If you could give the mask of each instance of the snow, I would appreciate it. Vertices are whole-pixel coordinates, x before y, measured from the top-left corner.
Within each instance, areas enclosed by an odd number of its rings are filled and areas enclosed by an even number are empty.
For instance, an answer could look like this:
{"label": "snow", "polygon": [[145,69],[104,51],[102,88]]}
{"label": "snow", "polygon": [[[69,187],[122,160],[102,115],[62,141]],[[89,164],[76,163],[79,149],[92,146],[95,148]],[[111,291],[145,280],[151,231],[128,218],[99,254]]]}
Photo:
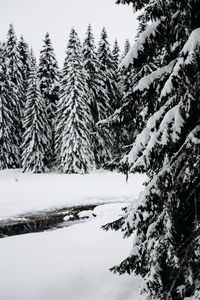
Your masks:
{"label": "snow", "polygon": [[199,47],[200,49],[200,28],[195,28],[197,29],[193,30],[184,46],[182,50],[182,54],[185,55],[187,54],[188,56],[185,63],[188,64],[193,60],[193,56],[195,52]]}
{"label": "snow", "polygon": [[0,276],[0,299],[9,300],[99,300],[145,300],[144,296],[141,296],[139,292],[142,279],[132,274],[119,276],[110,272],[109,269],[114,265],[119,263],[128,256],[132,247],[132,238],[122,240],[122,232],[106,231],[101,230],[102,225],[117,218],[121,213],[121,208],[125,205],[118,203],[99,206],[93,212],[98,216],[90,221],[54,231],[22,235],[3,239],[0,240],[1,255],[0,260],[1,269]]}
{"label": "snow", "polygon": [[[125,57],[122,61],[119,66],[120,68],[125,67],[127,68],[130,64],[132,64],[134,60],[138,58],[139,53],[144,51],[144,46],[147,40],[150,39],[151,35],[153,37],[155,37],[156,33],[161,22],[162,21],[158,20],[153,22],[147,27],[147,29],[139,35],[138,39],[131,49],[129,51]],[[163,21],[163,18],[162,19]]]}
{"label": "snow", "polygon": [[56,173],[42,174],[23,173],[20,169],[16,170],[6,170],[0,171],[0,219],[5,219],[25,213],[46,210],[50,210],[59,208],[98,203],[123,202],[129,202],[133,199],[137,198],[141,190],[143,190],[143,183],[146,177],[144,175],[134,174],[136,175],[131,174],[127,183],[124,175],[115,172],[99,171],[84,175],[72,174],[60,174]]}
{"label": "snow", "polygon": [[95,216],[92,210],[86,210],[88,211],[83,211],[78,214],[79,218],[93,218]]}
{"label": "snow", "polygon": [[173,63],[175,62],[172,62],[166,66],[159,68],[155,71],[150,74],[145,76],[141,78],[139,82],[133,90],[133,92],[140,91],[145,91],[145,90],[150,88],[151,84],[155,81],[161,78],[163,75],[168,74],[172,71]]}

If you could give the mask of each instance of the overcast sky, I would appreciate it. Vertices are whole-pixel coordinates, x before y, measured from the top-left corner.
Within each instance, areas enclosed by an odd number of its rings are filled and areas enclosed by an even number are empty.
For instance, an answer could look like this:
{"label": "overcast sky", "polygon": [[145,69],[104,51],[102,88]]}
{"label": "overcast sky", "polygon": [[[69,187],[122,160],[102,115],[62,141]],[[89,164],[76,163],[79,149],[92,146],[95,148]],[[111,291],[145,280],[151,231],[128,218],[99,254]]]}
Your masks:
{"label": "overcast sky", "polygon": [[129,38],[132,44],[135,34],[136,34],[137,24],[136,18],[132,10],[131,6],[123,5],[116,5],[114,0],[0,0],[0,39],[4,41],[8,29],[9,23],[13,24],[17,34],[17,36],[23,35],[27,42],[31,44],[37,56],[41,47],[44,36],[47,31],[50,33],[54,49],[60,66],[62,66],[70,29],[74,26],[78,33],[81,40],[83,40],[88,24],[91,23],[96,40],[98,42],[103,25],[107,30],[110,42],[112,45],[115,38],[117,38],[121,48],[123,46],[125,39]]}

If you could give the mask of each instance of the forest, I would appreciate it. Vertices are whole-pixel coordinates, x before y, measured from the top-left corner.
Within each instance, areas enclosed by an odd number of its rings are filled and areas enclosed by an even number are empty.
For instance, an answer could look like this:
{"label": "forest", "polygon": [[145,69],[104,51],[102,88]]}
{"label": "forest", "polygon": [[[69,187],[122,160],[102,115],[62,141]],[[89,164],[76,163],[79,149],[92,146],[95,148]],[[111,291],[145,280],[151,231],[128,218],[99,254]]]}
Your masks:
{"label": "forest", "polygon": [[30,171],[34,173],[39,173],[57,169],[65,173],[76,173],[83,174],[100,167],[114,156],[120,147],[116,132],[104,126],[97,126],[97,123],[109,117],[119,106],[119,101],[123,92],[123,74],[118,69],[119,63],[128,52],[131,44],[126,39],[123,52],[120,56],[120,50],[116,39],[111,52],[106,29],[103,28],[97,50],[91,26],[88,26],[85,39],[82,45],[75,29],[71,30],[66,50],[66,55],[63,68],[59,69],[49,33],[45,35],[38,65],[32,50],[22,37],[17,40],[14,28],[11,23],[7,36],[6,42],[1,42],[0,51],[1,112],[0,117],[1,134],[0,138],[1,144],[0,169],[13,168],[21,168],[25,171]]}
{"label": "forest", "polygon": [[118,274],[133,273],[142,277],[144,282],[142,290],[147,300],[200,300],[200,111],[200,0],[116,0],[117,4],[130,5],[138,15],[139,27],[135,42],[131,48],[130,43],[126,40],[123,55],[119,54],[119,47],[116,41],[111,52],[106,29],[103,28],[98,46],[96,47],[90,24],[82,45],[75,30],[71,30],[66,50],[66,55],[62,72],[58,67],[48,32],[45,37],[38,65],[33,52],[22,38],[17,42],[13,26],[10,25],[6,42],[1,43],[0,52],[0,169],[21,168],[25,172],[41,173],[54,170],[69,174],[84,174],[100,167],[124,173],[128,179],[131,173],[143,173],[148,177],[138,198],[124,210],[120,218],[103,226],[105,230],[121,231],[126,238],[132,237],[132,249],[130,255],[119,264],[112,267],[111,271]]}

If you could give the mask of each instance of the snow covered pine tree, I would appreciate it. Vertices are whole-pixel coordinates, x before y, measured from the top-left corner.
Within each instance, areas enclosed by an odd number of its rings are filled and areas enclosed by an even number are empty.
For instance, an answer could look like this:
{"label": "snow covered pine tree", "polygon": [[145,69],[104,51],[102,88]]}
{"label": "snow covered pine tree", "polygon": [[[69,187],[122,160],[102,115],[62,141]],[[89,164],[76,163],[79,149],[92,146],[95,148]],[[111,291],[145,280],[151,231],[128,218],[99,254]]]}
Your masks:
{"label": "snow covered pine tree", "polygon": [[22,72],[22,63],[20,57],[17,40],[14,28],[12,24],[10,24],[7,36],[5,47],[5,52],[7,67],[7,72],[8,80],[11,82],[10,89],[12,85],[13,92],[12,90],[12,112],[15,116],[14,130],[16,137],[16,142],[17,150],[14,158],[14,162],[13,167],[19,167],[21,163],[20,162],[20,151],[19,147],[22,141],[22,119],[24,103],[24,98]]}
{"label": "snow covered pine tree", "polygon": [[113,49],[111,54],[112,54],[113,67],[114,77],[113,76],[116,86],[117,90],[116,107],[117,108],[119,108],[121,99],[122,98],[121,95],[120,90],[121,92],[120,83],[120,76],[119,65],[119,61],[120,49],[118,44],[117,39],[115,39]]}
{"label": "snow covered pine tree", "polygon": [[91,25],[89,25],[87,30],[86,37],[83,44],[83,49],[84,67],[86,71],[87,77],[87,85],[89,92],[90,102],[89,100],[90,108],[93,122],[93,130],[92,135],[93,147],[96,165],[96,167],[102,167],[102,164],[111,159],[112,155],[111,153],[112,137],[111,133],[109,129],[105,127],[100,127],[96,126],[97,122],[107,118],[111,113],[111,108],[109,104],[109,99],[108,94],[105,83],[105,76],[103,71],[101,70],[99,61],[97,58],[96,48],[92,31]]}
{"label": "snow covered pine tree", "polygon": [[16,116],[13,112],[13,104],[17,101],[16,94],[14,91],[14,85],[9,79],[9,77],[5,53],[5,45],[0,45],[0,169],[12,168],[17,167],[18,163],[18,140],[15,133]]}
{"label": "snow covered pine tree", "polygon": [[115,71],[117,72],[118,70],[119,64],[119,60],[120,50],[117,39],[115,39],[112,52],[112,58],[114,63],[114,67],[113,65]]}
{"label": "snow covered pine tree", "polygon": [[42,98],[39,87],[39,82],[37,74],[37,68],[36,61],[32,54],[31,70],[29,78],[25,109],[23,123],[24,130],[22,148],[22,163],[23,171],[30,171],[34,173],[40,173],[45,171],[47,165],[46,156],[46,149],[49,149],[49,144],[51,140],[51,132],[50,127],[47,120],[47,112],[46,103],[44,99]]}
{"label": "snow covered pine tree", "polygon": [[23,37],[21,36],[20,40],[19,40],[18,44],[19,60],[21,61],[20,66],[21,64],[21,71],[23,88],[22,92],[23,94],[22,108],[22,113],[21,118],[23,118],[23,116],[25,105],[25,100],[27,91],[28,83],[28,79],[30,74],[31,68],[31,56],[29,47],[27,43],[25,42]]}
{"label": "snow covered pine tree", "polygon": [[43,46],[40,54],[38,70],[38,75],[41,94],[45,101],[45,104],[47,108],[47,120],[51,130],[51,140],[49,144],[50,148],[46,150],[46,154],[47,164],[50,169],[52,168],[55,162],[55,127],[56,109],[57,103],[59,99],[59,71],[58,66],[52,45],[50,38],[49,33],[46,33]]}
{"label": "snow covered pine tree", "polygon": [[124,49],[120,59],[120,62],[123,60],[128,53],[131,47],[130,42],[127,38],[124,44]]}
{"label": "snow covered pine tree", "polygon": [[134,67],[141,68],[145,64],[151,61],[157,53],[162,54],[162,58],[159,68],[139,80],[118,113],[123,115],[125,122],[132,123],[135,116],[135,103],[143,102],[137,117],[143,119],[143,129],[136,139],[129,154],[124,157],[121,162],[121,169],[126,171],[127,165],[129,172],[146,172],[149,177],[145,190],[140,195],[138,200],[132,204],[121,219],[104,227],[108,228],[121,229],[125,236],[133,235],[134,239],[132,252],[129,257],[113,269],[121,274],[126,272],[139,274],[144,278],[145,284],[143,289],[147,294],[147,299],[166,300],[200,299],[200,140],[200,0],[181,0],[177,1],[165,0],[117,0],[117,3],[131,3],[136,11],[141,10],[142,12],[139,18],[142,29],[132,49],[123,61],[123,65],[127,66],[131,63]]}
{"label": "snow covered pine tree", "polygon": [[119,97],[119,93],[116,80],[115,73],[115,65],[113,62],[112,54],[110,48],[108,37],[105,27],[102,30],[98,47],[98,51],[97,52],[101,70],[104,74],[104,79],[110,103],[112,110],[116,109],[116,104]]}
{"label": "snow covered pine tree", "polygon": [[91,135],[92,129],[92,117],[90,109],[90,96],[88,92],[86,77],[86,73],[84,67],[81,44],[76,32],[72,28],[66,52],[66,56],[62,74],[60,99],[58,105],[58,111],[57,115],[58,121],[56,132],[56,150],[58,154],[58,159],[61,170],[66,173],[88,173],[95,165]]}

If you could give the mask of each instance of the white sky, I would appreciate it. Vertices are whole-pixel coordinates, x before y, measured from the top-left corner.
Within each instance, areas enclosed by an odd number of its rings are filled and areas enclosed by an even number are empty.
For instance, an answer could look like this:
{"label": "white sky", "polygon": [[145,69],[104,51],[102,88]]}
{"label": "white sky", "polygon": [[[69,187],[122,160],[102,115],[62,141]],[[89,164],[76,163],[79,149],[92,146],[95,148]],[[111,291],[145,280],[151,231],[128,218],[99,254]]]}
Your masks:
{"label": "white sky", "polygon": [[70,30],[74,26],[78,33],[81,40],[83,40],[88,24],[91,23],[96,40],[96,43],[98,43],[102,27],[105,26],[108,34],[111,45],[116,37],[122,49],[123,47],[125,39],[129,38],[132,44],[135,34],[136,34],[137,24],[136,18],[133,13],[131,6],[123,5],[116,5],[114,0],[0,0],[0,40],[4,40],[7,33],[9,24],[13,23],[17,36],[23,35],[26,41],[33,46],[33,48],[37,56],[41,47],[44,36],[47,31],[49,32],[56,54],[60,66],[62,66],[65,51]]}

